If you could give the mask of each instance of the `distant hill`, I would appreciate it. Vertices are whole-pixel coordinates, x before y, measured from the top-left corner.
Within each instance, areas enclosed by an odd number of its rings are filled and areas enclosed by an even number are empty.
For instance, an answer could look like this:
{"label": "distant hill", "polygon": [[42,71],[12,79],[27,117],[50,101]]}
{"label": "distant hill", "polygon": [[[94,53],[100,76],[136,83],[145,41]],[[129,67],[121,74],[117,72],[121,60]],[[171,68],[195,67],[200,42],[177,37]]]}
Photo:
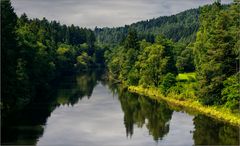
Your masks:
{"label": "distant hill", "polygon": [[146,39],[147,41],[152,42],[154,41],[154,37],[159,34],[162,34],[168,38],[171,39],[176,42],[178,41],[186,43],[188,43],[194,40],[197,31],[199,26],[199,22],[198,20],[200,8],[196,9],[192,9],[170,16],[164,16],[144,21],[137,22],[130,25],[125,25],[124,27],[108,28],[107,27],[103,28],[95,28],[95,32],[96,38],[99,43],[106,44],[113,46],[118,44],[121,43],[126,36],[130,28],[134,28],[138,32],[138,36],[142,39]]}

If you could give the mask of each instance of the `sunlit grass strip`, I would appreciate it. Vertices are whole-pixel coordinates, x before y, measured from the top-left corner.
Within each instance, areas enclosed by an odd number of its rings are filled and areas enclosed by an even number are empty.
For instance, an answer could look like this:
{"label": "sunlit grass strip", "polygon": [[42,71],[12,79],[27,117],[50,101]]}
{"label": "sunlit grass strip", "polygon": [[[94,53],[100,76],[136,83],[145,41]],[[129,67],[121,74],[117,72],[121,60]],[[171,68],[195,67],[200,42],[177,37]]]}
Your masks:
{"label": "sunlit grass strip", "polygon": [[132,92],[144,95],[157,100],[163,100],[169,103],[169,104],[173,104],[179,106],[185,107],[186,108],[190,108],[197,111],[198,112],[204,114],[204,115],[212,117],[216,119],[230,123],[230,124],[240,126],[240,115],[232,113],[231,111],[227,109],[222,107],[210,106],[205,106],[200,103],[197,101],[193,101],[190,99],[179,100],[174,97],[179,95],[173,95],[172,93],[170,98],[169,96],[167,97],[163,96],[156,88],[144,88],[140,86],[129,86],[128,89],[131,93]]}
{"label": "sunlit grass strip", "polygon": [[194,72],[190,72],[192,73],[182,73],[178,74],[177,79],[178,80],[188,80],[186,81],[193,79],[191,80],[196,80],[196,73]]}

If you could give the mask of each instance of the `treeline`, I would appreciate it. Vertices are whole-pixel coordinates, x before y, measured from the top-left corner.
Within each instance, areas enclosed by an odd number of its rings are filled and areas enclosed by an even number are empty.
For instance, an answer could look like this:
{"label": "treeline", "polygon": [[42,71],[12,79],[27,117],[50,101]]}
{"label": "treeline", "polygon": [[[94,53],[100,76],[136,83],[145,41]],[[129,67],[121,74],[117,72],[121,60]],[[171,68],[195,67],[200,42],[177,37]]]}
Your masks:
{"label": "treeline", "polygon": [[[110,73],[113,77],[122,81],[130,85],[141,85],[145,87],[151,87],[149,86],[159,87],[164,81],[166,77],[172,78],[174,79],[177,74],[176,59],[177,59],[174,54],[178,54],[180,52],[176,51],[179,45],[174,44],[174,42],[160,35],[156,37],[156,41],[154,43],[150,43],[145,40],[139,41],[137,34],[135,30],[131,30],[125,40],[123,46],[119,46],[114,49],[109,51],[109,50],[105,52],[106,60]],[[189,48],[183,48],[186,49],[191,49]]]}
{"label": "treeline", "polygon": [[19,18],[16,16],[9,0],[1,1],[1,47],[2,51],[1,58],[1,75],[2,83],[1,81],[2,93],[1,108],[5,110],[9,110],[13,107],[16,109],[24,107],[27,104],[37,96],[40,97],[49,87],[54,80],[62,75],[69,74],[79,71],[87,70],[88,68],[104,66],[104,49],[95,43],[95,36],[92,30],[72,25],[70,26],[62,25],[54,20],[50,22],[44,18],[42,20],[36,19],[30,19],[24,14]]}
{"label": "treeline", "polygon": [[96,38],[99,43],[106,44],[113,46],[121,44],[124,40],[124,39],[127,35],[129,30],[134,28],[138,33],[138,36],[140,40],[144,39],[149,42],[154,42],[154,38],[158,35],[161,34],[165,36],[166,38],[171,39],[176,42],[177,41],[185,43],[188,43],[194,40],[195,40],[195,36],[197,31],[199,27],[199,9],[191,9],[175,15],[169,16],[165,16],[135,23],[134,23],[130,25],[125,25],[124,27],[110,28],[95,28],[95,30]]}
{"label": "treeline", "polygon": [[[151,87],[158,88],[165,95],[169,95],[173,93],[179,94],[191,88],[199,101],[208,105],[223,105],[228,108],[233,109],[238,109],[240,97],[239,90],[240,86],[239,81],[239,32],[239,15],[240,5],[236,0],[235,2],[228,6],[224,6],[217,2],[200,8],[199,29],[196,36],[196,40],[186,45],[180,43],[176,43],[168,38],[161,35],[154,37],[154,41],[150,42],[145,39],[142,40],[134,27],[130,29],[127,36],[122,43],[113,49],[106,51],[105,55],[109,70],[110,73],[113,78],[120,80],[128,85],[142,86],[146,88]],[[182,72],[193,72],[194,70],[197,74],[197,82],[194,78],[189,82],[194,82],[194,84],[186,83],[182,83],[175,77]],[[194,98],[190,96],[189,98]]]}

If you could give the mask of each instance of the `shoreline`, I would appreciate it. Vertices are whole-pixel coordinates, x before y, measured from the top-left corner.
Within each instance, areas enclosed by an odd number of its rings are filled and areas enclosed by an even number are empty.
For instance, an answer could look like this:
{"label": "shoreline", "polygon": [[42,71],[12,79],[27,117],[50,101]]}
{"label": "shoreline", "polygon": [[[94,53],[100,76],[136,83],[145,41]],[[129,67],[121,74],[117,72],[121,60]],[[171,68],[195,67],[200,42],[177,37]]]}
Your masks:
{"label": "shoreline", "polygon": [[[136,93],[142,95],[149,96],[147,97],[160,101],[158,100],[162,100],[170,104],[183,107],[185,108],[192,109],[195,111],[205,115],[221,121],[226,122],[232,125],[239,126],[240,126],[240,114],[235,114],[231,112],[225,108],[213,106],[207,106],[203,105],[197,101],[194,101],[189,99],[181,100],[172,97],[166,96],[168,97],[163,96],[156,88],[144,88],[140,86],[128,86],[127,88],[129,92]],[[175,94],[173,95],[170,96],[179,96]]]}

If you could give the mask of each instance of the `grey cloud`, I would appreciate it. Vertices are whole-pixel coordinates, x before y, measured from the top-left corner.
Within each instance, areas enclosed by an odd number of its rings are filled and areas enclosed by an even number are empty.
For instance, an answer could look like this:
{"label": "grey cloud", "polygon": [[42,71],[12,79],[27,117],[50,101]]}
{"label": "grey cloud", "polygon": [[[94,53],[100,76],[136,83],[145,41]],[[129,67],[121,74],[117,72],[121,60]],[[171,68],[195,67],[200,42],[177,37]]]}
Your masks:
{"label": "grey cloud", "polygon": [[[82,27],[87,27],[94,28],[95,26],[102,27],[106,26],[111,27],[122,26],[126,24],[130,24],[137,21],[149,19],[167,15],[171,15],[191,8],[195,8],[203,5],[208,4],[213,2],[213,0],[117,0],[55,0],[11,0],[17,14],[20,15],[25,12],[30,18],[41,18],[45,17],[50,20],[56,20],[68,25],[73,24],[78,25]],[[232,0],[222,0],[223,3],[228,3],[232,2]]]}

